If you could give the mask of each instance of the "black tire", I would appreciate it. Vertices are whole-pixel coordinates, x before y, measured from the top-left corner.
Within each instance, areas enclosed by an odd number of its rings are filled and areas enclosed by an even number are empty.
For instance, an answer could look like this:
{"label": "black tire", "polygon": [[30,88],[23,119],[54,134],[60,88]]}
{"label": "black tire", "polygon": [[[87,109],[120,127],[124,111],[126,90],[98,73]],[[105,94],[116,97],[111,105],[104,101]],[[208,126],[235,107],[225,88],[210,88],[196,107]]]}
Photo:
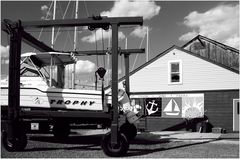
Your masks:
{"label": "black tire", "polygon": [[113,157],[117,157],[122,156],[126,154],[129,148],[129,144],[127,139],[124,134],[120,133],[119,132],[118,139],[118,144],[116,146],[112,147],[111,142],[111,133],[109,133],[111,132],[107,133],[104,137],[102,141],[102,144],[101,145],[104,152],[107,156]]}
{"label": "black tire", "polygon": [[132,140],[136,137],[137,133],[137,129],[135,125],[133,124],[129,124],[131,123],[128,122],[124,123],[124,124],[120,126],[120,132],[124,134],[127,138],[128,140]]}
{"label": "black tire", "polygon": [[13,140],[9,140],[7,135],[6,131],[3,131],[2,134],[2,144],[3,146],[6,150],[11,152],[16,151],[20,151],[24,150],[27,145],[27,138],[26,133],[24,133],[22,132],[17,135]]}
{"label": "black tire", "polygon": [[53,134],[55,138],[60,139],[64,139],[68,137],[70,133],[70,127],[69,123],[63,122],[57,121],[59,122],[55,122],[55,124],[53,126]]}

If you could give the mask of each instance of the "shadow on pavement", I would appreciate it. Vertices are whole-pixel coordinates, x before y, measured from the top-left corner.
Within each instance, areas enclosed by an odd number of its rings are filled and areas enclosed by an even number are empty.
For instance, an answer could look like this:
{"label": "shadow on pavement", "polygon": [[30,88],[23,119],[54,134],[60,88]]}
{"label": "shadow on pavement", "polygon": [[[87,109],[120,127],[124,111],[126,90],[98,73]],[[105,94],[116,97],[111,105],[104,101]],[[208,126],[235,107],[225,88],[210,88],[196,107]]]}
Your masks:
{"label": "shadow on pavement", "polygon": [[170,146],[163,145],[167,147],[159,147],[162,145],[158,145],[160,146],[156,148],[151,148],[147,149],[146,147],[143,149],[130,149],[126,155],[125,156],[125,157],[138,156],[145,155],[156,152],[160,151],[164,151],[168,150],[181,148],[195,145],[199,145],[209,143],[220,139],[213,139],[215,140],[200,142],[190,143],[186,143],[182,142],[180,143],[184,143],[182,145],[172,146],[168,147]]}
{"label": "shadow on pavement", "polygon": [[100,145],[103,135],[90,135],[88,136],[69,136],[68,138],[64,139],[58,139],[52,136],[35,136],[29,137],[29,140],[45,142],[55,143],[70,144],[98,144]]}
{"label": "shadow on pavement", "polygon": [[[212,141],[220,140],[221,139],[217,139],[199,142],[189,143],[183,141],[173,142],[171,141],[177,138],[162,138],[158,135],[143,136],[139,135],[134,139],[134,140],[130,142],[130,148],[127,154],[125,155],[126,157],[146,155],[155,152],[168,150],[197,145],[213,142]],[[67,146],[63,145],[62,147],[55,146],[57,147],[46,147],[37,148],[37,147],[24,150],[25,151],[29,152],[34,151],[44,151],[65,150],[101,150],[101,147],[100,147],[103,135],[98,135],[76,136],[71,136],[66,139],[62,140],[57,139],[52,136],[31,136],[30,135],[29,140],[34,141],[38,141],[42,142],[66,144],[73,145],[71,146]]]}
{"label": "shadow on pavement", "polygon": [[100,147],[98,148],[94,146],[98,146],[100,145],[96,145],[94,144],[92,145],[77,146],[71,147],[61,147],[59,148],[55,147],[57,148],[53,148],[45,147],[47,148],[42,147],[38,148],[37,147],[35,148],[31,148],[23,150],[23,152],[27,152],[42,151],[47,151],[62,150],[101,150],[101,149]]}

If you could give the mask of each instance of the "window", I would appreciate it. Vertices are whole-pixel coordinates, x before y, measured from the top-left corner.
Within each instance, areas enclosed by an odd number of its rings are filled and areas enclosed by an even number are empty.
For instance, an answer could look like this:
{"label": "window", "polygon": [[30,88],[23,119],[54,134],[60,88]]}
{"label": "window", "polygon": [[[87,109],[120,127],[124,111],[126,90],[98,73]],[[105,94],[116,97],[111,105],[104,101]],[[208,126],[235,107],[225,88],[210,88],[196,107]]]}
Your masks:
{"label": "window", "polygon": [[176,60],[178,61],[169,61],[168,66],[168,84],[182,84],[182,64],[181,60]]}

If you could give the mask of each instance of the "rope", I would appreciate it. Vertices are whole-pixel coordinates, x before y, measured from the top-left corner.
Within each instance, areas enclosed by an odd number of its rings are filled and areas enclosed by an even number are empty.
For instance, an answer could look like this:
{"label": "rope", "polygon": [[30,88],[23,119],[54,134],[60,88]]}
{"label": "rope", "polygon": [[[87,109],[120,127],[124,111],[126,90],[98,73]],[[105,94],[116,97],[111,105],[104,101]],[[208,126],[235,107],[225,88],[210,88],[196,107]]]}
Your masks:
{"label": "rope", "polygon": [[[107,72],[108,70],[107,79],[107,86],[109,84],[110,78],[110,74],[109,69],[110,71],[109,67],[110,63],[110,56],[111,55],[107,54]],[[110,48],[111,43],[110,39],[111,33],[110,35],[110,30],[108,33],[108,48]]]}
{"label": "rope", "polygon": [[[104,44],[103,33],[103,29],[101,29],[102,31],[102,43],[103,49],[102,49],[104,52]],[[103,66],[105,69],[105,56],[101,56],[103,57]]]}
{"label": "rope", "polygon": [[98,69],[99,64],[98,63],[98,59],[97,46],[97,42],[96,33],[96,29],[95,32],[95,43],[96,47],[94,48],[96,48],[96,52],[97,56],[96,57],[97,67]]}

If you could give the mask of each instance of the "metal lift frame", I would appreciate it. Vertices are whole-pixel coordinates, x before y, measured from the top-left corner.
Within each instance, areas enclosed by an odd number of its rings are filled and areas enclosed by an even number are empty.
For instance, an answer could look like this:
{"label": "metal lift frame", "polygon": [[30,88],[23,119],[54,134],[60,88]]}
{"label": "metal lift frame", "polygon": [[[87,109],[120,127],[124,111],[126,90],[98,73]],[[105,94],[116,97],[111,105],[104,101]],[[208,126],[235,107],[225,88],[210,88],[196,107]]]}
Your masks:
{"label": "metal lift frame", "polygon": [[[9,79],[8,102],[8,113],[7,132],[9,140],[13,140],[19,127],[19,120],[20,116],[23,117],[31,116],[32,117],[54,116],[58,117],[63,115],[63,113],[57,112],[53,113],[47,112],[42,111],[41,113],[32,111],[28,112],[21,112],[20,107],[20,64],[21,46],[21,42],[23,41],[34,48],[42,52],[48,52],[53,51],[60,52],[53,49],[42,42],[38,40],[30,34],[23,30],[26,28],[31,28],[54,27],[66,27],[83,26],[87,26],[93,28],[108,28],[111,24],[112,32],[112,72],[118,72],[118,55],[119,51],[118,44],[118,27],[122,25],[143,25],[143,17],[112,17],[114,18],[101,17],[100,19],[92,18],[75,19],[59,20],[35,21],[21,21],[13,22],[9,20],[4,19],[1,25],[1,29],[9,34],[10,34],[9,69]],[[104,113],[90,112],[83,112],[79,111],[71,112],[71,114],[64,112],[64,116],[74,116],[78,117],[83,116],[91,118],[101,117],[102,118],[108,118],[112,119],[111,126],[111,144],[114,145],[118,144],[118,119],[119,115],[118,110],[118,73],[112,73],[112,102],[113,112],[109,114]],[[126,91],[129,95],[129,56],[131,52],[143,53],[144,50],[139,50],[125,50],[121,52],[124,54],[125,62]],[[93,51],[87,53],[93,55]]]}

